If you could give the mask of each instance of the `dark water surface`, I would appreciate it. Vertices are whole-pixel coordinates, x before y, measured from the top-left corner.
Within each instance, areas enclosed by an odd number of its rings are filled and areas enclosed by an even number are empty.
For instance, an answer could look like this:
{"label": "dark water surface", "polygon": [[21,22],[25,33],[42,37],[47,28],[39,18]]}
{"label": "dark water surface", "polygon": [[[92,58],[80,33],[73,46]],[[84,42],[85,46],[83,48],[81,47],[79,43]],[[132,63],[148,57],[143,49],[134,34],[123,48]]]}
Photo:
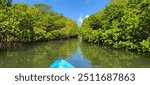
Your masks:
{"label": "dark water surface", "polygon": [[131,52],[123,50],[117,50],[110,47],[102,46],[99,45],[82,42],[80,38],[77,39],[63,40],[47,42],[38,43],[31,45],[21,47],[21,48],[0,52],[0,67],[7,68],[5,67],[16,68],[24,68],[22,67],[29,68],[48,68],[54,61],[60,57],[64,58],[65,59],[70,63],[76,67],[79,68],[92,68],[90,67],[105,68],[111,67],[115,68],[127,67],[131,68],[134,67],[150,67],[150,57],[147,55],[142,55],[135,52]]}

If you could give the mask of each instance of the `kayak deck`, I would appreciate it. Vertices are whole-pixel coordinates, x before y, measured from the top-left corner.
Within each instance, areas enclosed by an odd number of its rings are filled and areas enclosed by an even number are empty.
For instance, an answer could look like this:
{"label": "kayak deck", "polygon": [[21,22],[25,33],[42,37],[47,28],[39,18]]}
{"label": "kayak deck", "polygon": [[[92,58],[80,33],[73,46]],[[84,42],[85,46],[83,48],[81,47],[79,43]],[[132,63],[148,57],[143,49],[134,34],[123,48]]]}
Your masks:
{"label": "kayak deck", "polygon": [[75,67],[65,60],[61,58],[58,59],[53,63],[48,67],[50,68],[75,68]]}

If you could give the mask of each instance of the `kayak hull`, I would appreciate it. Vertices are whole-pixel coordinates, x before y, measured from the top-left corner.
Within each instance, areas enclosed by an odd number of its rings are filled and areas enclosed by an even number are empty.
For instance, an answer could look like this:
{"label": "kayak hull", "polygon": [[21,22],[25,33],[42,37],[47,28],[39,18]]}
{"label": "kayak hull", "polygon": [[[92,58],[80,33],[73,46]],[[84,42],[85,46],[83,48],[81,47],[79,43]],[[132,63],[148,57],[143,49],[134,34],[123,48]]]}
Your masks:
{"label": "kayak hull", "polygon": [[50,68],[76,68],[74,66],[65,60],[61,58],[58,59],[53,63],[48,67]]}

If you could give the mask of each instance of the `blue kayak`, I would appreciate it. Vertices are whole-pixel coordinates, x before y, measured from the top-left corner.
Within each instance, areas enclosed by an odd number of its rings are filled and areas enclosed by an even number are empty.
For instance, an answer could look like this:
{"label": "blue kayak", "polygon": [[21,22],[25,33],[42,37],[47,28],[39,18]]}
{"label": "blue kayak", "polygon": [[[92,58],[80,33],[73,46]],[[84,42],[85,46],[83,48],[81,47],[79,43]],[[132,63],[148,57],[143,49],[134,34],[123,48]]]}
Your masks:
{"label": "blue kayak", "polygon": [[75,68],[75,67],[65,60],[61,58],[60,58],[58,59],[54,62],[54,63],[49,66],[49,68]]}

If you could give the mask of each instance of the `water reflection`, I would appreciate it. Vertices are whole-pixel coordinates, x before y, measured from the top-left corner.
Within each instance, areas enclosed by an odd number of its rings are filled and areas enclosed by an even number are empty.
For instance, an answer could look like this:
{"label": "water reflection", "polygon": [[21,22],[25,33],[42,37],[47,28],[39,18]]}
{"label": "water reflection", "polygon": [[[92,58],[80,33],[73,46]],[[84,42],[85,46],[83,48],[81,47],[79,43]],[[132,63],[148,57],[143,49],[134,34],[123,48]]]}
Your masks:
{"label": "water reflection", "polygon": [[85,59],[83,55],[82,54],[81,49],[79,46],[76,51],[73,53],[69,54],[70,57],[66,60],[70,62],[76,67],[79,68],[87,68],[91,67],[90,62],[89,60]]}
{"label": "water reflection", "polygon": [[148,55],[142,55],[135,53],[127,51],[121,50],[116,50],[109,47],[100,46],[98,45],[81,42],[81,38],[79,38],[77,39],[63,40],[47,42],[34,44],[35,45],[30,45],[24,46],[21,48],[11,50],[3,51],[5,52],[0,52],[0,67],[17,67],[24,68],[22,67],[33,68],[47,68],[56,60],[60,57],[64,58],[66,60],[77,68],[81,68],[98,67],[150,67],[150,57],[149,59]]}
{"label": "water reflection", "polygon": [[[89,61],[84,59],[81,53],[81,51],[79,47],[79,40],[77,39],[71,39],[69,40],[65,40],[53,41],[49,42],[39,43],[32,45],[25,46],[21,48],[11,50],[3,51],[5,52],[0,52],[0,67],[19,67],[21,68],[25,67],[32,68],[46,68],[50,65],[56,60],[60,57],[64,58],[65,59],[76,67],[80,67],[78,68],[85,67],[89,67]],[[88,66],[84,66],[86,65],[86,62]]]}
{"label": "water reflection", "polygon": [[119,68],[127,67],[126,68],[130,67],[128,68],[134,67],[132,68],[139,67],[150,67],[150,57],[149,59],[148,55],[141,55],[136,53],[123,50],[120,50],[114,49],[110,47],[97,45],[93,44],[88,44],[83,42],[81,43],[80,44],[81,48],[84,56],[85,58],[91,61],[92,68],[93,67],[104,68],[108,67]]}

